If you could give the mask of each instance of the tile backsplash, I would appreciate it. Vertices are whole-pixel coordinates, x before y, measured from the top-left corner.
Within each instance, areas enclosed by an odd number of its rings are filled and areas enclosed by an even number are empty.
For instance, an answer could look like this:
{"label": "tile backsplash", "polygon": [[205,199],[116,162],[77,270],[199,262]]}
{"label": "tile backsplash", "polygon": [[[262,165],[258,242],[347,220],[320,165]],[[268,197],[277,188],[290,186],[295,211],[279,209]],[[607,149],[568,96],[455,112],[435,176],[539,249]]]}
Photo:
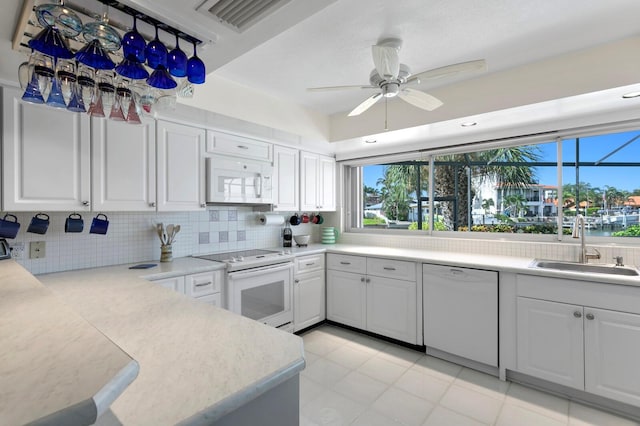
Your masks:
{"label": "tile backsplash", "polygon": [[[106,235],[90,234],[89,230],[94,213],[82,213],[85,230],[81,233],[64,233],[64,224],[69,212],[46,213],[50,215],[50,225],[45,235],[25,232],[35,213],[15,213],[21,225],[17,238],[8,240],[11,246],[23,247],[22,257],[15,259],[34,274],[146,261],[160,261],[160,242],[155,229],[156,223],[181,224],[181,229],[173,244],[173,257],[180,257],[208,253],[282,246],[282,226],[265,226],[258,222],[258,214],[250,207],[209,206],[206,211],[156,213],[120,212],[108,213],[109,227]],[[29,244],[33,241],[45,241],[45,257],[40,259],[29,259]],[[294,235],[311,233],[313,241],[319,241],[319,226],[304,224],[293,228]],[[286,219],[291,214],[282,213]]]}

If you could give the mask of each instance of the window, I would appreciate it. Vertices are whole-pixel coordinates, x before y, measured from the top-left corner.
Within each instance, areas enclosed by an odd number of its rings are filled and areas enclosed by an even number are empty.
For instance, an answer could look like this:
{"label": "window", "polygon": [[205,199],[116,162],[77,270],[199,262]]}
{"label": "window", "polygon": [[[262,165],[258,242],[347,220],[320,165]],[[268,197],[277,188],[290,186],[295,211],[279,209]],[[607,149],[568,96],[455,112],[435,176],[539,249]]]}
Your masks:
{"label": "window", "polygon": [[640,131],[629,131],[516,146],[461,153],[432,152],[430,157],[422,156],[417,160],[352,167],[350,176],[356,176],[362,191],[354,197],[351,229],[383,230],[402,229],[416,232],[437,231],[469,232],[474,233],[491,232],[529,234],[569,234],[576,214],[585,215],[589,235],[619,237],[640,235]]}

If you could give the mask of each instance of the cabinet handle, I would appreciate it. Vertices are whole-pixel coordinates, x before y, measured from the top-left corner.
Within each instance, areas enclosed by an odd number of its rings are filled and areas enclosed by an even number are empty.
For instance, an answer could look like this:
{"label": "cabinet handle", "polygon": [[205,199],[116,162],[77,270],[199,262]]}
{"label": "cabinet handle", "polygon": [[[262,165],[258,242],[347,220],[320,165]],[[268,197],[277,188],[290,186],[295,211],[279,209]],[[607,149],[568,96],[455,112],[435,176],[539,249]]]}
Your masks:
{"label": "cabinet handle", "polygon": [[273,208],[278,208],[278,205],[275,205],[274,203]]}
{"label": "cabinet handle", "polygon": [[85,206],[89,206],[90,202],[89,204],[89,201],[82,201],[82,205]]}
{"label": "cabinet handle", "polygon": [[311,266],[315,265],[315,262],[311,262],[313,263],[308,263],[304,265],[306,266]]}
{"label": "cabinet handle", "polygon": [[578,311],[575,311],[573,314],[575,318],[580,318],[582,317],[582,313]]}
{"label": "cabinet handle", "polygon": [[368,278],[366,278],[366,283],[369,283],[370,281],[370,279]]}
{"label": "cabinet handle", "polygon": [[301,281],[299,279],[295,279],[294,281],[295,283],[299,283]]}
{"label": "cabinet handle", "polygon": [[149,205],[151,207],[156,207],[156,203],[154,202],[150,202]]}
{"label": "cabinet handle", "polygon": [[595,316],[591,313],[588,313],[584,316],[586,316],[587,320],[594,320]]}
{"label": "cabinet handle", "polygon": [[205,203],[201,203],[200,206],[202,208],[206,208],[206,204]]}
{"label": "cabinet handle", "polygon": [[238,145],[237,148],[246,150],[249,149],[247,146],[242,145]]}
{"label": "cabinet handle", "polygon": [[397,269],[394,267],[383,267],[384,270],[394,271]]}
{"label": "cabinet handle", "polygon": [[341,261],[340,264],[345,265],[350,265],[351,263],[349,262]]}
{"label": "cabinet handle", "polygon": [[361,277],[361,282],[365,282],[365,278],[363,277]]}
{"label": "cabinet handle", "polygon": [[195,287],[202,287],[207,286],[213,284],[211,281],[207,281],[209,282],[203,283],[195,284]]}

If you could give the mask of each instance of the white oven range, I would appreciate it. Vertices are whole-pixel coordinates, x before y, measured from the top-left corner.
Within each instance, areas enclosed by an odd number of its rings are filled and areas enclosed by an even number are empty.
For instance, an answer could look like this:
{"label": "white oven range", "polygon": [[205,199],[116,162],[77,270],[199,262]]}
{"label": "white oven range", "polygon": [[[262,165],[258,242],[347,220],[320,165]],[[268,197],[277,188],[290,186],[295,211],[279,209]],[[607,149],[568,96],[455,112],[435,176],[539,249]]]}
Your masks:
{"label": "white oven range", "polygon": [[248,250],[235,252],[197,256],[203,259],[217,261],[226,263],[227,276],[225,289],[226,297],[226,307],[231,311],[271,326],[287,331],[293,332],[292,290],[293,272],[293,256],[290,252],[262,250]]}

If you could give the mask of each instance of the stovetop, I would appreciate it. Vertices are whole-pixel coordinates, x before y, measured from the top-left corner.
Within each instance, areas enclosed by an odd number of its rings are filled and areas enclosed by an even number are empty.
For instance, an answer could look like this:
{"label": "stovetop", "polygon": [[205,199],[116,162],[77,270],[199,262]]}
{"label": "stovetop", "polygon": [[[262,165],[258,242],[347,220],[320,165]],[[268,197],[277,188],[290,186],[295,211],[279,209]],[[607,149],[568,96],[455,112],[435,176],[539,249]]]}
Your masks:
{"label": "stovetop", "polygon": [[219,253],[197,256],[195,257],[202,259],[226,263],[228,271],[252,268],[290,261],[293,257],[290,250],[286,249],[281,251],[253,249],[255,250],[249,250]]}

